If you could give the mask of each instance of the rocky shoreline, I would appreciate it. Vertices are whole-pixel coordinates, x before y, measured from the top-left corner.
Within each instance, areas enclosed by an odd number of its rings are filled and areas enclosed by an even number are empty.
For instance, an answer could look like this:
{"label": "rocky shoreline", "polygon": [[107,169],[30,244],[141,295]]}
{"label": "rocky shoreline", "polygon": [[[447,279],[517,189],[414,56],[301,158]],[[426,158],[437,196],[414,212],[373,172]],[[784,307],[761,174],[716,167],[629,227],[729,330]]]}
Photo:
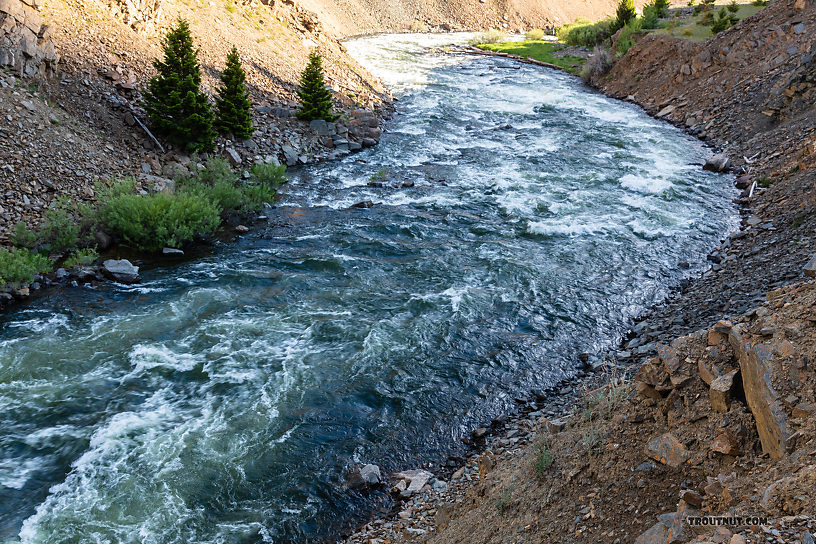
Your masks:
{"label": "rocky shoreline", "polygon": [[[735,202],[742,217],[741,226],[707,257],[710,267],[633,325],[632,332],[616,352],[592,355],[613,373],[606,383],[598,383],[598,373],[587,380],[600,387],[580,395],[567,388],[569,394],[507,423],[447,479],[402,499],[390,517],[372,520],[343,541],[349,543],[434,542],[635,542],[646,544],[685,542],[786,542],[811,543],[816,526],[813,507],[787,488],[812,485],[814,451],[812,341],[805,331],[814,324],[812,305],[813,282],[801,281],[816,275],[812,223],[812,166],[807,141],[789,150],[792,132],[813,130],[812,117],[789,116],[768,141],[756,141],[766,127],[753,126],[741,135],[735,129],[740,112],[722,109],[723,95],[712,108],[710,96],[690,97],[684,84],[692,73],[705,83],[705,69],[718,69],[710,54],[692,68],[678,59],[675,73],[654,62],[668,49],[694,56],[671,39],[657,45],[645,39],[609,75],[593,83],[602,93],[638,104],[656,118],[667,120],[723,151],[709,161],[711,169],[733,169],[741,195]],[[778,47],[789,54],[797,37],[814,24],[814,9],[800,1],[779,2],[768,12],[729,31],[729,46],[722,49],[732,65],[742,34],[755,39],[759,33],[785,35]],[[786,67],[791,77],[775,73],[776,80],[754,69],[753,90],[778,88],[778,81],[795,81],[784,95],[809,97],[812,75],[800,76],[809,56]],[[612,504],[607,515],[600,513],[602,491],[621,484],[605,472],[614,472],[622,456],[630,463],[627,480],[634,490],[628,510]],[[531,474],[544,443],[556,469],[541,479]],[[717,526],[714,517],[694,527],[687,518],[731,515],[728,526]],[[749,384],[753,364],[758,364],[772,377]],[[552,500],[558,486],[569,488],[577,478],[579,490]],[[640,83],[645,64],[652,70],[670,72]],[[605,413],[600,424],[585,416],[598,408]],[[798,158],[788,170],[782,166],[786,152]],[[787,444],[780,450],[766,437],[769,433]],[[751,359],[753,345],[765,356]],[[591,446],[586,443],[587,433],[598,437]],[[397,472],[388,485],[404,480]],[[622,518],[628,511],[644,519]],[[742,109],[756,106],[746,99]],[[658,473],[659,483],[646,475]],[[766,58],[779,53],[767,49]]]}

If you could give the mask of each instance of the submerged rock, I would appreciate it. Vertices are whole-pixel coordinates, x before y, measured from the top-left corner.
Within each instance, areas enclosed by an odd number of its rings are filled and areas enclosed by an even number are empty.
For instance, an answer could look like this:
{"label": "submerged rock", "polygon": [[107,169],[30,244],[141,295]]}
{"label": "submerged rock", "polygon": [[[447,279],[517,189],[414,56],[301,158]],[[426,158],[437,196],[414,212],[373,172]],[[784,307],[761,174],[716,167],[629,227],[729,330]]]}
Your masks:
{"label": "submerged rock", "polygon": [[103,262],[103,271],[105,275],[117,282],[128,284],[136,283],[140,279],[138,274],[139,268],[135,266],[126,259],[116,260],[110,259]]}

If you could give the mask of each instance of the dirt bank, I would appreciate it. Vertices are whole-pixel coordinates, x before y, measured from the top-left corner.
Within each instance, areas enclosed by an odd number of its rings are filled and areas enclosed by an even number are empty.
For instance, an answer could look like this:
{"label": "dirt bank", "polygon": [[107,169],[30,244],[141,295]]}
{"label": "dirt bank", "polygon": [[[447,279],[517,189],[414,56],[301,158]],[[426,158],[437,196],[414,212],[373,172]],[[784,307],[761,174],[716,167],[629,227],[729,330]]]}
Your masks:
{"label": "dirt bank", "polygon": [[813,493],[816,488],[816,408],[814,404],[816,339],[814,260],[815,243],[816,70],[812,37],[816,31],[816,7],[807,1],[779,0],[755,16],[701,44],[660,36],[643,37],[607,74],[592,83],[607,94],[630,101],[712,143],[728,156],[743,192],[737,203],[743,216],[742,228],[710,255],[711,268],[633,328],[633,336],[617,353],[607,354],[607,385],[581,392],[566,416],[534,412],[511,424],[444,482],[408,498],[395,517],[369,524],[350,542],[514,543],[593,542],[656,544],[684,542],[739,543],[810,543],[816,526]]}

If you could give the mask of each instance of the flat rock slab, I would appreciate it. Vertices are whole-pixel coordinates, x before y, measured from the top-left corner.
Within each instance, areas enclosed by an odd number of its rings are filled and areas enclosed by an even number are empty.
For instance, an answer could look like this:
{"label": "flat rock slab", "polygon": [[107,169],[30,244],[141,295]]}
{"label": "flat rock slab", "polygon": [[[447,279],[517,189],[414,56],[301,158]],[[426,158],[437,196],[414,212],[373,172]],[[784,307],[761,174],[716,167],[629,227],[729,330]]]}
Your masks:
{"label": "flat rock slab", "polygon": [[773,352],[769,345],[757,343],[745,333],[741,324],[733,327],[729,339],[739,362],[746,401],[754,417],[763,452],[767,453],[773,459],[778,459],[784,456],[786,448],[787,430],[784,412],[781,401],[771,384],[771,372]]}

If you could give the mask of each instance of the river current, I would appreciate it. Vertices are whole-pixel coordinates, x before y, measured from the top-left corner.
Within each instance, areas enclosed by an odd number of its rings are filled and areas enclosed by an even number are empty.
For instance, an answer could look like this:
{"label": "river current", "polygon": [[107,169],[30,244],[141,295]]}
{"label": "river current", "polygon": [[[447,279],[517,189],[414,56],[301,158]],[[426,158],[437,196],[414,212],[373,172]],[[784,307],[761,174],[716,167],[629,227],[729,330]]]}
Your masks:
{"label": "river current", "polygon": [[[237,241],[219,244],[201,259],[144,271],[140,285],[65,288],[0,316],[0,543],[296,543],[330,539],[386,499],[383,494],[364,495],[344,488],[344,471],[356,463],[377,463],[387,470],[413,468],[463,453],[462,436],[514,408],[514,397],[549,386],[577,372],[577,354],[613,347],[635,317],[663,298],[685,276],[703,269],[705,255],[736,223],[730,179],[700,169],[710,151],[675,128],[649,118],[635,106],[604,98],[567,74],[499,59],[446,55],[427,51],[462,37],[410,35],[362,38],[347,43],[348,51],[390,86],[400,101],[379,146],[339,161],[297,170],[261,226]],[[370,200],[370,209],[349,207]]]}

